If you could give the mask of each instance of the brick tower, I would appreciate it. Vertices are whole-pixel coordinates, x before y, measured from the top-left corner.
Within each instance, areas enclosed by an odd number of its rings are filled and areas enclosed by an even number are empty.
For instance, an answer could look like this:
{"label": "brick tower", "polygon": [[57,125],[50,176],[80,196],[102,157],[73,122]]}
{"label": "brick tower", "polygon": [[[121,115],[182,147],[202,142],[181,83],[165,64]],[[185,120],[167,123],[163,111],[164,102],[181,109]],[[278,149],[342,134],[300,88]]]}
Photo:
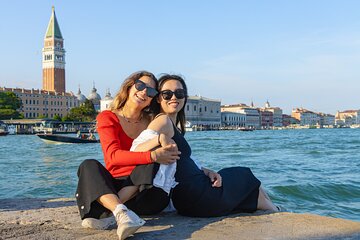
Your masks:
{"label": "brick tower", "polygon": [[43,90],[54,91],[60,93],[65,92],[65,57],[64,42],[55,13],[54,7],[52,7],[52,12],[50,20],[47,29],[44,40],[44,47],[42,51],[43,84],[42,86]]}

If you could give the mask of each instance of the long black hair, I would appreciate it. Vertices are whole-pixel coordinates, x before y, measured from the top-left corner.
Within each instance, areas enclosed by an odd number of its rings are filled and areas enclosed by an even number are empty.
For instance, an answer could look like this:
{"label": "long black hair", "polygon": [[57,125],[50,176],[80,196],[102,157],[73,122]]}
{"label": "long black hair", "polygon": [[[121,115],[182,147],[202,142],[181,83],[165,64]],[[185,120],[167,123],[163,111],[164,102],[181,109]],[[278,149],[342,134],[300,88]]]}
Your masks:
{"label": "long black hair", "polygon": [[185,134],[185,125],[186,121],[185,114],[185,106],[187,102],[188,96],[188,92],[187,87],[185,81],[182,76],[169,74],[163,74],[158,80],[158,89],[160,93],[161,89],[165,82],[169,81],[170,80],[175,80],[180,82],[184,90],[185,94],[185,98],[184,105],[180,111],[178,113],[176,118],[176,122],[175,124],[176,126],[180,125],[180,128],[183,135]]}

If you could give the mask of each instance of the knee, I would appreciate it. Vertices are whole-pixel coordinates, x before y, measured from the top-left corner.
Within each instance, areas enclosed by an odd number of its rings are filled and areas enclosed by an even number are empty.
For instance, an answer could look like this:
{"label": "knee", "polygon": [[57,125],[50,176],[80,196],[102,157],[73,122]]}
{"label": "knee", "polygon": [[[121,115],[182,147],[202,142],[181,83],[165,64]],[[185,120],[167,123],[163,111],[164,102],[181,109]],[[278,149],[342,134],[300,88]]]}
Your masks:
{"label": "knee", "polygon": [[79,166],[77,174],[78,176],[85,171],[91,171],[95,168],[98,168],[101,163],[98,161],[94,159],[87,159],[83,161]]}

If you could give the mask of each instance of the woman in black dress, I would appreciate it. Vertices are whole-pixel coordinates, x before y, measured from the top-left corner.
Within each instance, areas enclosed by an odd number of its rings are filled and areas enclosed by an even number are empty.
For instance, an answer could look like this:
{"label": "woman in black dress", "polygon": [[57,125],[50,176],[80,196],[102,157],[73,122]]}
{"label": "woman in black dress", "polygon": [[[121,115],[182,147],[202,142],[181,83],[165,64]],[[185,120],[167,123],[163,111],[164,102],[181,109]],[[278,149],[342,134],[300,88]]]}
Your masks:
{"label": "woman in black dress", "polygon": [[173,189],[171,198],[173,203],[179,214],[188,216],[201,217],[206,217],[221,216],[237,212],[253,212],[259,209],[265,210],[278,211],[278,209],[271,201],[260,185],[260,181],[254,176],[249,168],[241,167],[236,167],[226,168],[216,172],[203,168],[200,169],[197,165],[191,158],[191,149],[186,140],[183,136],[185,132],[185,116],[184,109],[187,99],[187,88],[185,82],[180,76],[174,75],[163,75],[159,80],[159,92],[158,101],[160,104],[160,111],[161,115],[155,118],[147,128],[158,132],[160,134],[164,134],[173,139],[181,153],[180,158],[177,163],[175,179],[179,184]]}

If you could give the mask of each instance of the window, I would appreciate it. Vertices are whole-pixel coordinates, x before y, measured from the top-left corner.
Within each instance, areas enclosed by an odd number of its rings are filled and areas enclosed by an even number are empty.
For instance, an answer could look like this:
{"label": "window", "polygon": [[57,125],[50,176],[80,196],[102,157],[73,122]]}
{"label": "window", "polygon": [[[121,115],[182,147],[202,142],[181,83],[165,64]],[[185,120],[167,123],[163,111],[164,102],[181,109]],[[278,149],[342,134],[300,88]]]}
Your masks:
{"label": "window", "polygon": [[196,111],[196,105],[194,105],[194,111]]}
{"label": "window", "polygon": [[205,105],[204,109],[205,113],[207,111],[207,107]]}
{"label": "window", "polygon": [[189,105],[187,105],[187,111],[189,111]]}

